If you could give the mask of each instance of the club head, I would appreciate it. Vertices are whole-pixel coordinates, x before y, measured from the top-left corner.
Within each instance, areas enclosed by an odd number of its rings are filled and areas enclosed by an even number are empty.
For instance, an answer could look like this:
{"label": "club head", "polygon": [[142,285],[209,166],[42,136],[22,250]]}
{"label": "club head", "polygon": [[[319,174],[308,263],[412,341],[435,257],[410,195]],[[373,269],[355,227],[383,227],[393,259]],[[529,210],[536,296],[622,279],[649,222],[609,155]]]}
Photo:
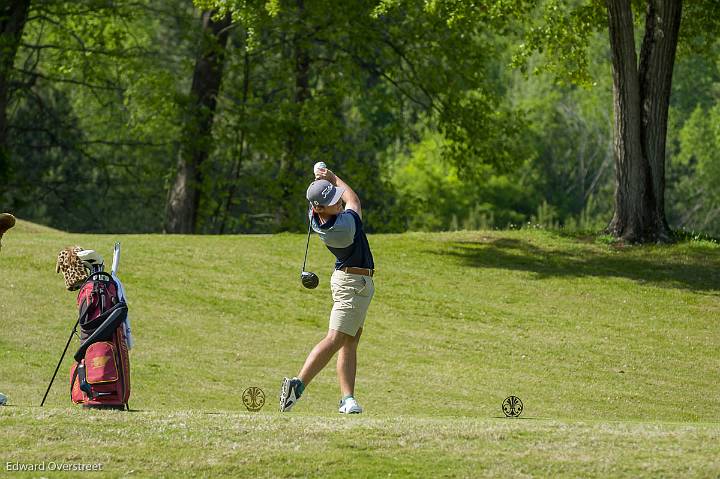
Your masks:
{"label": "club head", "polygon": [[319,284],[319,280],[318,276],[314,273],[310,272],[304,272],[304,270],[301,274],[301,281],[304,287],[308,289],[312,289],[316,288]]}

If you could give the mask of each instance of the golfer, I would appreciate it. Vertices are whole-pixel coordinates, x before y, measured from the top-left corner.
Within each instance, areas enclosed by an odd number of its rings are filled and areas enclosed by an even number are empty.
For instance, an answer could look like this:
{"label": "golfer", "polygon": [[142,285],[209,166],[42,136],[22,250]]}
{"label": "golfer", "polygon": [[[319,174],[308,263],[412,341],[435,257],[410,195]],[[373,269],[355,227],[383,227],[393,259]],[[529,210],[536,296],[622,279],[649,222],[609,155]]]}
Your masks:
{"label": "golfer", "polygon": [[337,352],[337,374],[342,397],[339,407],[339,413],[356,414],[363,411],[354,396],[357,360],[357,350],[367,311],[375,291],[373,280],[374,264],[368,241],[363,230],[361,204],[358,196],[346,183],[331,171],[323,168],[316,171],[316,179],[307,190],[307,198],[311,206],[309,213],[312,228],[336,258],[335,269],[331,278],[332,297],[334,302],[330,315],[328,334],[310,352],[299,374],[292,379],[284,378],[280,396],[280,411],[289,411],[301,396],[304,390],[318,373],[324,368]]}

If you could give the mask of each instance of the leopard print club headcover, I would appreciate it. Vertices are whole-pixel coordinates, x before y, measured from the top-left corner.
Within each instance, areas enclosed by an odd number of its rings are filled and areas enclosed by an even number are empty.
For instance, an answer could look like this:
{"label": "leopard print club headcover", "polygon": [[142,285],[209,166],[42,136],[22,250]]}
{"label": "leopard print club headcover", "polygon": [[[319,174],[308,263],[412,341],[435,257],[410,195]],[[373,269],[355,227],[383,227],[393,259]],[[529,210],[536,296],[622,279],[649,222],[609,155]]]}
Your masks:
{"label": "leopard print club headcover", "polygon": [[85,281],[89,275],[87,270],[76,253],[84,249],[78,246],[64,248],[58,254],[56,268],[56,273],[62,273],[63,275],[66,288],[70,291],[77,290]]}

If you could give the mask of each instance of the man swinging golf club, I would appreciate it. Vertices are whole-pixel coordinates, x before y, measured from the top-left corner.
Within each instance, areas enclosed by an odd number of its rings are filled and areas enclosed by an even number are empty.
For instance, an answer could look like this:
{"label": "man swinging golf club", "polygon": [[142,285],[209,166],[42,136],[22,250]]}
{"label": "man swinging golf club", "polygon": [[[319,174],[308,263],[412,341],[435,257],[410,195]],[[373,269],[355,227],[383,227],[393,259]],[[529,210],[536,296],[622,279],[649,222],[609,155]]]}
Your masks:
{"label": "man swinging golf club", "polygon": [[331,278],[332,297],[334,302],[331,313],[328,333],[310,352],[299,374],[293,378],[284,378],[280,395],[280,411],[289,411],[299,399],[306,387],[337,352],[337,375],[342,396],[339,413],[352,414],[362,413],[362,408],[354,397],[357,350],[367,311],[375,290],[373,280],[374,264],[372,255],[363,227],[360,199],[353,190],[323,164],[314,170],[316,179],[309,187],[306,195],[311,207],[309,214],[312,230],[316,232],[325,245],[336,257],[335,269]]}

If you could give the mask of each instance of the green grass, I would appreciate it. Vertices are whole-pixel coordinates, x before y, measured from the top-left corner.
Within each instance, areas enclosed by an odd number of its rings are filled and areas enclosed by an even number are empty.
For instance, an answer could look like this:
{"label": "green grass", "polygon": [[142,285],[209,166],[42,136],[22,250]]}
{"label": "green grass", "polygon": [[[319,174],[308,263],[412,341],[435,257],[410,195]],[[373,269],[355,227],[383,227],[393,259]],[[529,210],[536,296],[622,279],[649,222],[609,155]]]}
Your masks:
{"label": "green grass", "polygon": [[[720,326],[720,246],[710,241],[689,241],[671,246],[625,247],[543,231],[466,232],[442,234],[377,235],[370,238],[377,264],[376,292],[361,343],[357,395],[367,412],[360,417],[342,417],[335,412],[339,394],[332,364],[314,381],[292,414],[276,413],[277,392],[282,376],[296,374],[310,348],[325,334],[331,301],[328,286],[333,257],[313,238],[307,263],[321,278],[321,286],[312,292],[301,288],[299,278],[305,235],[243,236],[71,235],[21,221],[4,238],[0,261],[0,390],[9,396],[9,405],[0,409],[0,428],[5,445],[0,453],[0,477],[8,462],[103,462],[103,472],[92,477],[260,476],[399,477],[720,477]],[[133,388],[130,413],[82,410],[69,404],[67,357],[44,408],[37,407],[75,319],[75,295],[64,290],[61,277],[54,273],[55,256],[62,247],[75,244],[101,251],[109,262],[114,240],[122,240],[123,256],[120,273],[127,289],[137,347],[131,353]],[[262,387],[269,401],[261,413],[246,412],[239,395],[248,386]],[[502,418],[501,403],[511,393],[522,398],[525,408],[521,419]],[[38,473],[14,473],[10,477],[38,477]],[[78,473],[43,473],[74,478]]]}

